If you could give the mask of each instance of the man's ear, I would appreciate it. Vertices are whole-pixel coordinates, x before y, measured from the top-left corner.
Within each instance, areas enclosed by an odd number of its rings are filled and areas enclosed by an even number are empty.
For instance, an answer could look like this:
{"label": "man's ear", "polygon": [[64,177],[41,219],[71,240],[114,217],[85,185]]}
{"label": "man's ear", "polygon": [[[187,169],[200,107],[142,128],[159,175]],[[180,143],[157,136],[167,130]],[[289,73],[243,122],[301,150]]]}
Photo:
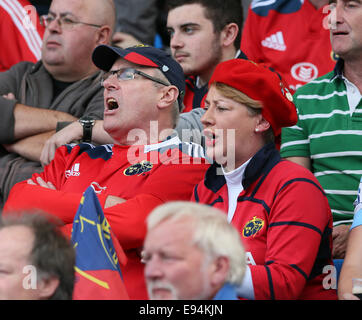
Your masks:
{"label": "man's ear", "polygon": [[58,287],[60,282],[58,278],[52,276],[48,278],[40,280],[38,284],[38,292],[39,298],[45,300],[50,298],[54,293]]}
{"label": "man's ear", "polygon": [[111,28],[109,26],[105,25],[99,28],[98,27],[98,31],[96,35],[97,36],[96,41],[97,45],[105,44],[109,44],[111,42],[112,32]]}
{"label": "man's ear", "polygon": [[171,105],[177,100],[178,94],[179,92],[177,87],[172,85],[171,86],[163,87],[161,93],[162,91],[161,96],[158,105],[158,107],[162,109],[165,108],[169,107]]}
{"label": "man's ear", "polygon": [[228,274],[230,266],[229,258],[225,257],[221,257],[223,256],[216,258],[214,262],[213,263],[213,267],[210,276],[210,283],[215,287],[221,287],[226,281]]}
{"label": "man's ear", "polygon": [[221,45],[225,47],[229,47],[229,46],[234,44],[234,42],[237,37],[239,30],[239,28],[237,24],[235,23],[228,23],[221,32],[221,36],[220,41],[221,39]]}

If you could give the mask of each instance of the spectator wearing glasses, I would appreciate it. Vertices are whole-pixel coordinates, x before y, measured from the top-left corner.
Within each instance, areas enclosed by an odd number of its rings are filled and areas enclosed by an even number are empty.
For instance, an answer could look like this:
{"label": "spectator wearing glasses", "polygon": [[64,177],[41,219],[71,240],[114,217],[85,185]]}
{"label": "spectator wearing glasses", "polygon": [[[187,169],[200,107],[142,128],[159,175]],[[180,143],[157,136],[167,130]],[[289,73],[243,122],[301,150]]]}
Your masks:
{"label": "spectator wearing glasses", "polygon": [[102,45],[94,49],[93,58],[95,65],[106,72],[101,80],[104,90],[104,129],[113,139],[115,143],[96,147],[90,144],[68,145],[58,148],[52,162],[39,174],[34,174],[31,179],[17,184],[12,190],[4,209],[3,216],[9,211],[36,208],[58,217],[67,225],[64,231],[69,232],[83,192],[90,184],[94,186],[106,217],[128,258],[127,264],[122,271],[126,288],[131,299],[147,299],[147,292],[139,253],[146,233],[145,219],[150,211],[159,205],[172,200],[186,200],[190,199],[194,185],[202,178],[208,166],[203,159],[201,146],[183,144],[173,132],[180,110],[185,85],[182,67],[164,51],[150,47],[133,47],[124,49]]}
{"label": "spectator wearing glasses", "polygon": [[[186,76],[186,89],[183,102],[184,106],[179,122],[176,129],[182,141],[191,141],[203,144],[204,140],[201,134],[202,126],[200,119],[204,112],[200,106],[204,107],[204,101],[207,91],[207,84],[213,70],[219,62],[234,58],[246,59],[245,55],[239,50],[242,24],[242,7],[239,0],[175,0],[167,2],[167,31],[171,37],[170,46],[173,57],[180,63]],[[74,130],[60,132],[48,141],[42,153],[42,162],[47,163],[53,158],[56,147],[71,141],[74,137],[68,133],[77,131],[76,137],[81,137],[81,130],[74,125]],[[102,124],[97,122],[94,128],[94,137],[103,143],[108,143],[107,136],[101,132]]]}
{"label": "spectator wearing glasses", "polygon": [[[15,65],[9,70],[0,74],[0,102],[2,113],[0,124],[1,129],[0,174],[0,195],[4,203],[12,186],[17,182],[28,178],[35,172],[41,172],[40,157],[45,141],[67,122],[75,121],[84,116],[98,119],[102,119],[102,100],[103,90],[99,82],[100,72],[90,59],[96,45],[109,43],[112,34],[115,18],[114,5],[112,0],[101,1],[95,0],[52,0],[48,15],[40,17],[45,28],[40,61],[36,63],[24,62]],[[89,138],[88,126],[85,137]],[[92,121],[87,125],[91,127]],[[83,124],[77,123],[81,128]]]}

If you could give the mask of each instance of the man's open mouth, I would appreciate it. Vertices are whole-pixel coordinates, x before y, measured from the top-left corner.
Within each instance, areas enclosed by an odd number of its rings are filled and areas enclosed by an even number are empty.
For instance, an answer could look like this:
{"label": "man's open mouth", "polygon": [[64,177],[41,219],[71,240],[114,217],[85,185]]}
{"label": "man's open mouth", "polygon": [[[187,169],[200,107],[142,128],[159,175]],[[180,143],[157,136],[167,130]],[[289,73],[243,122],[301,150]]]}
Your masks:
{"label": "man's open mouth", "polygon": [[106,101],[107,105],[107,108],[110,110],[114,110],[118,108],[118,104],[116,100],[117,99],[112,98],[108,98]]}

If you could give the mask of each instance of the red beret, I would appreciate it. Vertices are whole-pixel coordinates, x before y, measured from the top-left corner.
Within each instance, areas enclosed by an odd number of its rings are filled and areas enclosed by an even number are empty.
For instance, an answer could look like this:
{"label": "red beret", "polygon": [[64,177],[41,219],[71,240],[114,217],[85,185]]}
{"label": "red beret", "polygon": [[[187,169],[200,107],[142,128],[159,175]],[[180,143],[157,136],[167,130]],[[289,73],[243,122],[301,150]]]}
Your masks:
{"label": "red beret", "polygon": [[280,140],[281,128],[291,126],[297,123],[297,115],[296,110],[291,93],[288,90],[278,74],[267,67],[263,65],[255,63],[249,60],[239,59],[231,59],[217,65],[209,82],[209,86],[215,82],[223,83],[240,91],[252,99],[258,101],[262,104],[262,115],[270,124],[276,138]]}

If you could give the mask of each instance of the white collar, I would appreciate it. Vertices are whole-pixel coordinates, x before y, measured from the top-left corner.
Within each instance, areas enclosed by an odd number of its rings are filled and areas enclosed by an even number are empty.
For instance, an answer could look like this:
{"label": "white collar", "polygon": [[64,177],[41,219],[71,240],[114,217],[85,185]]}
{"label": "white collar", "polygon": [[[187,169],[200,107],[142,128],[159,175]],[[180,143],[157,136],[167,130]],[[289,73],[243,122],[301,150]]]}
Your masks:
{"label": "white collar", "polygon": [[144,153],[149,153],[147,152],[158,150],[165,147],[172,145],[177,145],[181,144],[181,140],[179,139],[178,135],[175,135],[175,136],[169,139],[163,141],[159,143],[147,145],[144,146]]}
{"label": "white collar", "polygon": [[346,86],[347,96],[350,112],[350,116],[352,116],[356,109],[356,108],[360,101],[362,97],[362,96],[357,86],[350,81],[342,74],[341,77],[344,81]]}
{"label": "white collar", "polygon": [[226,172],[222,166],[222,170],[228,187],[239,187],[241,184],[244,177],[245,170],[251,159],[251,158],[245,162],[240,166],[232,171]]}

